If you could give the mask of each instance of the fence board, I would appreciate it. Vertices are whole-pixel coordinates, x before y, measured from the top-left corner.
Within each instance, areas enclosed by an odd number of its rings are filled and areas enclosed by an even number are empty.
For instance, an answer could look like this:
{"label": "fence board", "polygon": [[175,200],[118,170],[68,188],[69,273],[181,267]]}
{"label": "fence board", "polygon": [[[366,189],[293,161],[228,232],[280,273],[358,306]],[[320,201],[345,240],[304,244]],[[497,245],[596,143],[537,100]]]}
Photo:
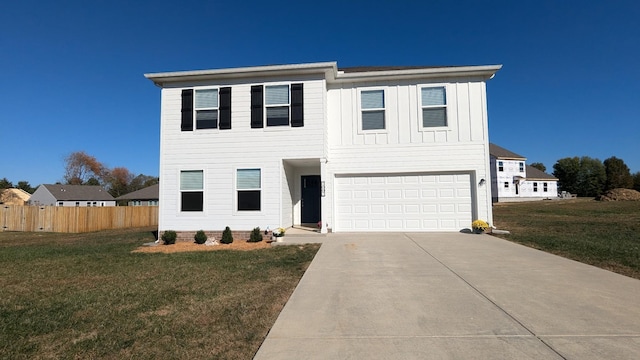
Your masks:
{"label": "fence board", "polygon": [[47,232],[77,233],[113,229],[154,226],[158,226],[158,206],[85,207],[28,206],[3,205],[0,208],[0,231]]}

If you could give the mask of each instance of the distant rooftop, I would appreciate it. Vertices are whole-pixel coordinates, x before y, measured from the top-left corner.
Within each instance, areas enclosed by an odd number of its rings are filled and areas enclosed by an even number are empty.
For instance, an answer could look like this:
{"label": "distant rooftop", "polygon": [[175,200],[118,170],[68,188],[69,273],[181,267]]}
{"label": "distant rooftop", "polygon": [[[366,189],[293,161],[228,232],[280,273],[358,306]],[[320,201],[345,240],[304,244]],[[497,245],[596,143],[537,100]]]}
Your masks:
{"label": "distant rooftop", "polygon": [[499,159],[507,159],[522,160],[526,160],[526,157],[523,156],[501,147],[490,142],[489,146],[491,155]]}

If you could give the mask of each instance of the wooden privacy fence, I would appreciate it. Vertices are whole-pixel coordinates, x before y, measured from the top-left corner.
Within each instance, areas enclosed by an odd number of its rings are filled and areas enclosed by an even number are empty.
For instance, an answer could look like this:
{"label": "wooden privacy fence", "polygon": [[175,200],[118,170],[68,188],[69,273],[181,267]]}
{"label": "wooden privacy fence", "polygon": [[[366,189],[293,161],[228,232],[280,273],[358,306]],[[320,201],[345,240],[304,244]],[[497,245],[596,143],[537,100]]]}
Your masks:
{"label": "wooden privacy fence", "polygon": [[158,226],[158,206],[128,206],[106,207],[67,207],[45,206],[14,206],[0,205],[0,231],[51,232],[77,233],[113,229],[154,226]]}

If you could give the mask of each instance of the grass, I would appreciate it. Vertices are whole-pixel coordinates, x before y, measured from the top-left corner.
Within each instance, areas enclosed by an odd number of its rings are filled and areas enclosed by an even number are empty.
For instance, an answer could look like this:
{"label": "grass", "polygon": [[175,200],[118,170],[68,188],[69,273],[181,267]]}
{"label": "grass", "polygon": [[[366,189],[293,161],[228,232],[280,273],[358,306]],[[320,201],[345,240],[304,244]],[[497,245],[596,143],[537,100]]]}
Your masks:
{"label": "grass", "polygon": [[131,253],[138,245],[155,240],[150,231],[139,230],[109,231],[85,234],[57,234],[0,232],[0,351],[2,358],[21,359],[93,358],[110,359],[206,358],[229,359],[247,359],[252,358],[318,249],[318,245],[282,246],[252,251],[224,251],[160,254]]}
{"label": "grass", "polygon": [[495,205],[493,210],[495,225],[498,229],[510,230],[511,235],[499,235],[506,239],[635,278],[640,279],[640,202],[602,202],[588,199],[557,201],[543,201],[520,203],[507,203]]}

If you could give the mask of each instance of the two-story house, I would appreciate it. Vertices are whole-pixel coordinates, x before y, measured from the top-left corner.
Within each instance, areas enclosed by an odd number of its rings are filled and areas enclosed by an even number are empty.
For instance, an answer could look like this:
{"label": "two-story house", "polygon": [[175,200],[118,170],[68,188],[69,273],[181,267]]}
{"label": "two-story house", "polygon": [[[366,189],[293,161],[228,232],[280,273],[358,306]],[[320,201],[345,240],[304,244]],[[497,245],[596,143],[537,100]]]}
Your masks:
{"label": "two-story house", "polygon": [[557,198],[558,196],[558,179],[538,169],[526,164],[526,158],[511,151],[494,144],[490,142],[491,172],[491,182],[493,202],[502,202],[525,201],[539,200]]}
{"label": "two-story house", "polygon": [[262,229],[321,223],[321,232],[392,231],[459,231],[478,218],[492,222],[486,87],[486,83],[502,66],[406,67],[367,67],[338,69],[336,62],[325,62],[146,74],[161,89],[160,189],[159,231],[174,230],[188,235],[200,229],[214,233],[228,226],[237,234],[258,227]]}

